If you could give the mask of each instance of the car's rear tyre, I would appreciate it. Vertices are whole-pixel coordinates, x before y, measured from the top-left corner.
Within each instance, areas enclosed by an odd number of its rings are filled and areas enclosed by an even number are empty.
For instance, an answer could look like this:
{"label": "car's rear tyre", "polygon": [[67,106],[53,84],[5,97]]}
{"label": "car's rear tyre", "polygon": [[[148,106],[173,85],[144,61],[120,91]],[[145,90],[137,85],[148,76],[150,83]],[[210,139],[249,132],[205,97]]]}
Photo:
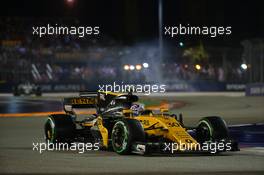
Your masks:
{"label": "car's rear tyre", "polygon": [[229,138],[229,132],[226,124],[224,120],[220,117],[215,116],[211,116],[209,117],[205,117],[201,119],[198,123],[197,130],[197,134],[196,132],[198,142],[202,143],[206,141],[218,141]]}
{"label": "car's rear tyre", "polygon": [[111,141],[112,139],[112,147],[115,152],[122,155],[131,153],[131,148],[133,143],[138,142],[143,142],[145,139],[145,135],[144,130],[141,124],[138,120],[132,119],[124,119],[126,120],[121,120],[115,123],[115,124],[112,130]]}
{"label": "car's rear tyre", "polygon": [[54,115],[50,115],[47,120],[44,127],[46,141],[53,143],[61,142],[62,143],[69,143],[73,141],[75,136],[76,126],[72,119],[73,118],[69,115],[63,114],[58,114]]}

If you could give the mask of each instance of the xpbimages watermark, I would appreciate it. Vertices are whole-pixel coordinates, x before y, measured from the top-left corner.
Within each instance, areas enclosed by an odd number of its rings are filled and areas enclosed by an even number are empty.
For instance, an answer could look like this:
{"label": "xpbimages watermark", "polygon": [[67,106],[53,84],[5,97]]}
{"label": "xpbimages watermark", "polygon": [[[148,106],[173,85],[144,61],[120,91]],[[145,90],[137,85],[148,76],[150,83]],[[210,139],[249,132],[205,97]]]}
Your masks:
{"label": "xpbimages watermark", "polygon": [[108,92],[124,93],[128,92],[143,93],[146,95],[150,95],[152,93],[162,93],[166,92],[166,85],[162,84],[161,85],[155,84],[124,84],[122,81],[120,85],[119,83],[113,82],[113,84],[109,84],[101,85],[97,86],[99,87],[99,91]]}
{"label": "xpbimages watermark", "polygon": [[164,143],[164,147],[163,151],[166,152],[168,152],[172,154],[175,152],[196,151],[209,152],[214,154],[215,153],[223,151],[230,151],[232,148],[232,143],[230,142],[225,142],[227,143],[221,142],[205,142],[201,144],[197,143],[184,143],[180,141],[179,143]]}
{"label": "xpbimages watermark", "polygon": [[34,143],[33,141],[32,146],[33,146],[32,150],[35,151],[39,152],[40,154],[44,152],[45,151],[76,151],[79,153],[83,153],[87,151],[95,151],[99,150],[99,143],[81,143],[77,142],[71,143],[52,143],[49,141],[45,142],[38,142]]}
{"label": "xpbimages watermark", "polygon": [[54,25],[48,24],[45,26],[33,26],[32,29],[32,34],[41,38],[41,37],[51,35],[74,35],[80,38],[82,38],[86,36],[97,35],[101,34],[100,33],[100,27],[98,26],[77,26],[79,27],[73,26],[60,26],[57,24]]}
{"label": "xpbimages watermark", "polygon": [[232,27],[230,26],[209,26],[211,27],[205,26],[190,26],[189,24],[185,25],[180,24],[177,26],[165,26],[164,29],[164,35],[167,35],[173,38],[174,37],[178,35],[203,35],[212,37],[212,38],[225,35],[231,35],[232,31]]}

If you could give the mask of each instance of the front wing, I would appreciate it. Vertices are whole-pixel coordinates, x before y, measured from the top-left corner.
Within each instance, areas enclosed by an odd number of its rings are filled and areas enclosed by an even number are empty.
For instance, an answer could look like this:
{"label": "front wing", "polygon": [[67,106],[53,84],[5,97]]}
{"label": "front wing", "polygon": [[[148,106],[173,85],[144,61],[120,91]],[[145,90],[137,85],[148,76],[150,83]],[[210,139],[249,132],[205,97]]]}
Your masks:
{"label": "front wing", "polygon": [[[236,141],[232,140],[224,140],[226,141],[214,142],[209,142],[201,144],[196,149],[193,147],[189,147],[192,149],[188,149],[187,147],[183,149],[179,149],[179,144],[166,142],[155,142],[157,143],[151,142],[137,142],[133,143],[131,152],[137,154],[145,155],[154,154],[170,154],[175,155],[173,154],[190,153],[206,153],[213,154],[222,152],[235,151],[239,151],[238,143]],[[216,144],[221,145],[221,147],[215,147]],[[205,149],[208,147],[201,145],[205,145],[207,144],[209,149]]]}

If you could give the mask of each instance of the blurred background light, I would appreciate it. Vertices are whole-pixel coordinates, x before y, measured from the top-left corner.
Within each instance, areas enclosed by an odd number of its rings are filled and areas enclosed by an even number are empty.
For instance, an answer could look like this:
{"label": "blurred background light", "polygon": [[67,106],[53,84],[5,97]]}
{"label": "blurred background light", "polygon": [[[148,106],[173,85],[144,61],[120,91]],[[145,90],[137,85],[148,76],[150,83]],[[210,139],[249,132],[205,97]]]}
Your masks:
{"label": "blurred background light", "polygon": [[195,67],[198,71],[199,70],[201,69],[201,66],[198,64],[196,64]]}
{"label": "blurred background light", "polygon": [[149,66],[149,64],[147,63],[143,63],[143,67],[146,68],[150,67]]}
{"label": "blurred background light", "polygon": [[130,66],[129,68],[129,65],[124,65],[123,69],[124,67],[124,70],[129,70]]}
{"label": "blurred background light", "polygon": [[141,70],[142,68],[143,67],[139,64],[137,65],[136,66],[136,70]]}
{"label": "blurred background light", "polygon": [[248,67],[247,64],[243,63],[242,65],[241,63],[241,67],[243,70],[247,70]]}
{"label": "blurred background light", "polygon": [[183,42],[181,42],[179,43],[180,47],[183,47],[184,46]]}
{"label": "blurred background light", "polygon": [[135,68],[135,66],[133,65],[131,65],[129,66],[130,70],[134,70]]}

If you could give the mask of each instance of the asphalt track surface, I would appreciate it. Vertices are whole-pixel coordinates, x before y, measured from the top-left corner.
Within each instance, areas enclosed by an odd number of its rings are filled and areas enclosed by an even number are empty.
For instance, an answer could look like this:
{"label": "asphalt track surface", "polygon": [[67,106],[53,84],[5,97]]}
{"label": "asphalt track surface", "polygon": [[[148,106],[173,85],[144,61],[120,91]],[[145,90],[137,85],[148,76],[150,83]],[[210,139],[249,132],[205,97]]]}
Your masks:
{"label": "asphalt track surface", "polygon": [[[194,154],[196,155],[185,154],[164,156],[163,155],[147,156],[132,155],[126,156],[120,156],[115,153],[106,151],[87,151],[83,154],[76,151],[45,151],[41,154],[36,150],[33,151],[33,147],[32,143],[44,142],[43,135],[43,125],[46,119],[45,117],[8,117],[0,117],[0,173],[3,174],[62,174],[264,174],[264,151],[263,147],[258,145],[242,146],[241,152],[230,152],[217,155]],[[226,114],[224,117],[228,124],[263,123],[264,120],[263,97],[248,98],[213,96],[209,97],[199,96],[203,99],[199,101],[197,97],[178,97],[179,100],[186,101],[188,104],[180,109],[190,118],[185,121],[191,124],[196,122],[199,117],[194,117],[196,113],[197,116],[207,114],[206,110],[213,111],[224,108],[225,112],[221,111],[220,114]],[[38,99],[29,97],[16,99],[9,97],[13,100],[18,100],[22,106],[26,104],[30,106],[28,100],[34,105],[48,105],[55,102],[60,103],[56,98],[42,98]],[[42,111],[44,109],[33,106],[30,111]],[[6,97],[0,97],[1,104],[7,105],[4,102]],[[263,136],[263,130],[254,133]],[[214,102],[219,105],[224,104],[224,106],[215,106]],[[191,108],[195,112],[188,112]],[[36,99],[40,103],[34,103]],[[28,108],[25,112],[29,113]],[[56,107],[55,110],[61,110]],[[16,110],[15,112],[24,112]],[[243,110],[246,106],[247,110]]]}

